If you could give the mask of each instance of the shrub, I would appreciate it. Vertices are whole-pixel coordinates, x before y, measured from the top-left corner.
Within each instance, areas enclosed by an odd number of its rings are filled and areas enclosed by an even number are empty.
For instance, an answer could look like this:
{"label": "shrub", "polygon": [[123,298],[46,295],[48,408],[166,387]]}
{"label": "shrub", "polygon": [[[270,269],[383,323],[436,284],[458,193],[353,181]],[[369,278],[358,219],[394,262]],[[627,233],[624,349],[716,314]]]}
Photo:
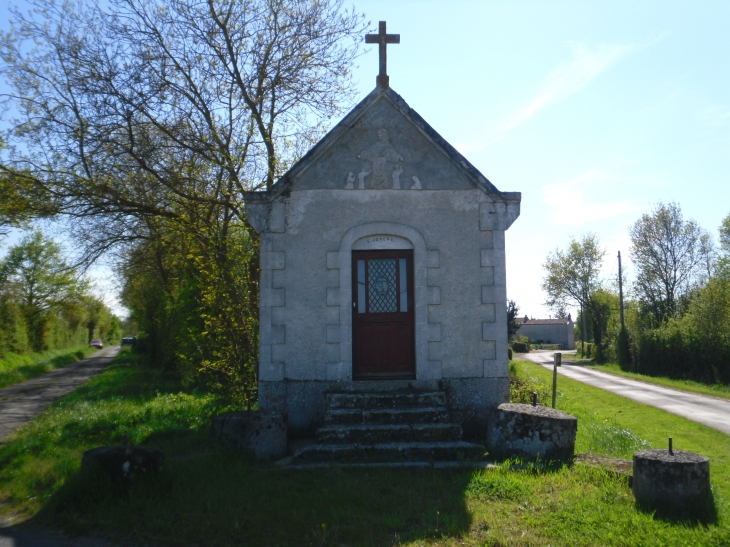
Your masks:
{"label": "shrub", "polygon": [[636,357],[637,372],[650,375],[660,375],[680,379],[689,379],[707,383],[730,383],[730,280],[718,276],[711,281],[693,297],[687,314],[681,318],[670,320],[659,328],[639,334]]}
{"label": "shrub", "polygon": [[510,403],[523,403],[527,404],[532,403],[533,392],[537,392],[538,396],[538,402],[543,405],[550,400],[551,394],[551,389],[549,385],[536,378],[520,373],[515,364],[510,364],[509,370],[510,390]]}
{"label": "shrub", "polygon": [[619,364],[622,369],[627,370],[630,368],[631,362],[629,347],[629,336],[628,331],[625,326],[621,326],[616,342],[616,356]]}
{"label": "shrub", "polygon": [[512,346],[512,350],[517,353],[528,353],[529,351],[528,345],[522,342],[514,342]]}
{"label": "shrub", "polygon": [[512,348],[508,348],[508,359],[511,360],[513,359],[513,352]]}
{"label": "shrub", "polygon": [[585,342],[577,345],[578,350],[578,354],[582,357],[590,359],[593,355],[594,351],[594,344],[589,342]]}

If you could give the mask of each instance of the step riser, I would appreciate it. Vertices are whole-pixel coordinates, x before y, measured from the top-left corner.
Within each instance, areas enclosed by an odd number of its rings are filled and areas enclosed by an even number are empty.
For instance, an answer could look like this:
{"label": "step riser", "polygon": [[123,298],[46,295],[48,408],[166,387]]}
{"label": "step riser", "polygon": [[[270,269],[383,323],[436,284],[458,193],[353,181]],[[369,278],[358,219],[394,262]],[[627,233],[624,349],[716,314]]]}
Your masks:
{"label": "step riser", "polygon": [[329,461],[346,462],[395,462],[418,461],[476,461],[484,458],[485,448],[477,445],[461,446],[467,443],[453,443],[457,446],[450,446],[446,443],[442,447],[423,447],[406,444],[399,446],[384,447],[380,445],[313,445],[312,450],[304,449],[295,456],[294,463],[325,462]]}
{"label": "step riser", "polygon": [[356,425],[362,423],[362,411],[358,410],[346,410],[344,411],[340,410],[335,412],[327,411],[325,415],[325,425]]}
{"label": "step riser", "polygon": [[449,419],[448,411],[444,408],[406,408],[404,409],[389,409],[367,410],[363,411],[351,410],[328,411],[325,415],[325,424],[330,425],[351,425],[364,424],[385,425],[443,423],[447,423]]}
{"label": "step riser", "polygon": [[398,426],[392,427],[367,427],[361,426],[351,427],[323,428],[317,431],[317,440],[321,443],[376,443],[399,442],[453,442],[461,440],[462,434],[461,427],[455,424],[429,424],[427,425],[417,425],[402,427]]}
{"label": "step riser", "polygon": [[392,408],[423,407],[445,406],[446,401],[444,392],[426,392],[424,393],[395,393],[391,394],[383,393],[344,393],[328,394],[327,398],[328,402],[328,408],[333,409],[363,409],[361,410]]}

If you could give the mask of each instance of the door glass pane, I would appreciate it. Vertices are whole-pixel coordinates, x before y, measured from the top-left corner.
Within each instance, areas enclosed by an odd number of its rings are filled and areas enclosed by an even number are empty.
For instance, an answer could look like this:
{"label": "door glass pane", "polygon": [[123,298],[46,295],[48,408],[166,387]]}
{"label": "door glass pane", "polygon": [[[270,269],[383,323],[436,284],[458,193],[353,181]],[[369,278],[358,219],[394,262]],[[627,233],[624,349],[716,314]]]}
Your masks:
{"label": "door glass pane", "polygon": [[369,290],[369,313],[385,313],[398,311],[398,298],[396,284],[396,259],[369,259],[368,264]]}
{"label": "door glass pane", "polygon": [[358,295],[357,299],[358,305],[358,313],[366,313],[366,296],[365,273],[365,260],[357,260],[357,277]]}
{"label": "door glass pane", "polygon": [[399,274],[400,296],[400,312],[407,312],[408,310],[407,278],[406,267],[406,258],[399,258]]}

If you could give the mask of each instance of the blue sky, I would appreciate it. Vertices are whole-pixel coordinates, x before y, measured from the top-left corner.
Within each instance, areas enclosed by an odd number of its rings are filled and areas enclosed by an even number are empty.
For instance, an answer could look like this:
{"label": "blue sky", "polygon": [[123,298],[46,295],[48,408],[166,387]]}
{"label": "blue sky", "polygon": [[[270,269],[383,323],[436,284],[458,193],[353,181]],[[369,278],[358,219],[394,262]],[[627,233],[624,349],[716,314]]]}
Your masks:
{"label": "blue sky", "polygon": [[[659,201],[677,201],[687,218],[693,218],[716,237],[718,224],[730,213],[730,63],[730,2],[530,2],[368,0],[354,3],[376,29],[378,20],[387,20],[388,32],[401,34],[401,44],[388,47],[388,70],[391,86],[445,138],[454,145],[502,191],[522,191],[522,214],[507,233],[507,291],[525,313],[539,318],[551,313],[542,306],[541,266],[548,252],[567,246],[570,236],[596,232],[607,252],[604,274],[616,276],[616,254],[620,249],[631,279],[628,227]],[[378,68],[377,47],[367,46],[354,72],[361,98],[373,89]],[[6,8],[0,8],[3,29],[7,26]]]}
{"label": "blue sky", "polygon": [[[521,216],[507,232],[507,291],[524,313],[545,318],[551,312],[542,306],[541,265],[549,252],[566,246],[571,236],[596,232],[606,250],[605,275],[616,277],[616,255],[620,249],[631,278],[628,227],[659,201],[677,201],[686,218],[693,218],[716,237],[720,221],[730,213],[730,62],[730,2],[496,2],[370,1],[356,3],[376,28],[378,20],[387,20],[389,33],[400,33],[402,43],[388,47],[390,85],[447,140],[454,145],[502,191],[522,191]],[[373,88],[377,69],[377,47],[360,57],[356,73],[363,96]]]}

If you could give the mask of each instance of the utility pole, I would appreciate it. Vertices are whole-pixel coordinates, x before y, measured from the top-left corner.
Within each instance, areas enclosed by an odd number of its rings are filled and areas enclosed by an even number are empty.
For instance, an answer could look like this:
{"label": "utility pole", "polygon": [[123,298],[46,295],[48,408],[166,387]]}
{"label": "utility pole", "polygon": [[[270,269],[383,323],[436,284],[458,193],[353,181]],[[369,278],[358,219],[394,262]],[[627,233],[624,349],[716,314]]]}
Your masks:
{"label": "utility pole", "polygon": [[620,322],[622,329],[624,326],[624,309],[623,300],[622,279],[622,275],[621,254],[618,250],[618,262],[619,284],[620,310]]}
{"label": "utility pole", "polygon": [[585,350],[586,328],[586,319],[584,307],[581,301],[581,316],[582,320],[581,337],[581,352],[585,358]]}

